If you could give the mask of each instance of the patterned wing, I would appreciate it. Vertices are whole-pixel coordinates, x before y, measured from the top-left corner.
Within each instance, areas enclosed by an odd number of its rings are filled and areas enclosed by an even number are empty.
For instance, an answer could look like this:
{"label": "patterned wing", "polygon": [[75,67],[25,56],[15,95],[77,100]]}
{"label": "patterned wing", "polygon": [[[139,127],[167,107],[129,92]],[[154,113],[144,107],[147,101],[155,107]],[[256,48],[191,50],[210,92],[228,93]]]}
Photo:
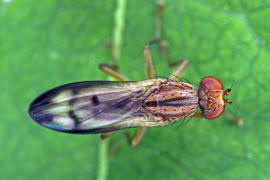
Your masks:
{"label": "patterned wing", "polygon": [[151,82],[143,86],[138,82],[127,82],[105,81],[87,81],[85,82],[81,82],[64,85],[53,89],[46,92],[33,101],[29,109],[30,116],[38,123],[48,128],[59,131],[73,133],[98,133],[111,131],[125,128],[132,127],[132,119],[139,119],[143,121],[148,121],[144,114],[139,112],[142,107],[142,102],[144,98],[145,92],[152,84]]}

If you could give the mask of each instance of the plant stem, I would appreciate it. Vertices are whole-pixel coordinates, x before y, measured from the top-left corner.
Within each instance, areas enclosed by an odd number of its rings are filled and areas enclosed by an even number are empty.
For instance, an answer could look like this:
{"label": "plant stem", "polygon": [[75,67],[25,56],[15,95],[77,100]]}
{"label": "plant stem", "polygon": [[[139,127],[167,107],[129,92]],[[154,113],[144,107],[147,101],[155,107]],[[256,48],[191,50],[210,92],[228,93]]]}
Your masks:
{"label": "plant stem", "polygon": [[[122,42],[122,36],[124,28],[125,23],[124,22],[125,18],[126,0],[118,0],[117,3],[117,7],[115,13],[114,19],[115,23],[113,33],[113,40],[112,42],[114,46],[114,52],[113,52],[117,60],[119,61],[120,57],[120,53]],[[108,141],[107,137],[104,141],[103,139],[101,143],[100,142],[99,153],[99,165],[98,180],[106,180],[107,178],[108,171],[109,167],[108,156]],[[120,62],[115,62],[118,63]]]}
{"label": "plant stem", "polygon": [[107,139],[100,141],[99,152],[99,165],[98,180],[106,180],[108,172],[108,147],[107,143],[108,145],[108,141]]}
{"label": "plant stem", "polygon": [[118,0],[117,3],[117,8],[115,12],[114,18],[115,22],[115,25],[113,37],[114,53],[117,60],[119,61],[120,57],[120,53],[121,49],[123,32],[125,24],[125,16],[126,4],[126,0]]}

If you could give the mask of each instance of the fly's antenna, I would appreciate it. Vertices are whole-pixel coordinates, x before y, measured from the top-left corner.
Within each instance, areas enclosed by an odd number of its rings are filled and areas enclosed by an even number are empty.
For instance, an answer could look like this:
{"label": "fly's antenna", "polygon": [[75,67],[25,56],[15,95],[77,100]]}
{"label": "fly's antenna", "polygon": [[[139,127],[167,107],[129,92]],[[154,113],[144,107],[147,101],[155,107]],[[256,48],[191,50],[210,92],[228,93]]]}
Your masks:
{"label": "fly's antenna", "polygon": [[224,116],[227,118],[228,118],[233,121],[239,126],[242,126],[244,122],[243,123],[243,118],[236,118],[239,117],[243,117],[243,115],[240,111],[238,106],[236,106],[238,105],[234,103],[230,103],[230,104],[232,108],[233,114],[237,114],[237,117],[236,117],[233,115],[227,112],[224,112]]}
{"label": "fly's antenna", "polygon": [[230,89],[232,89],[235,83],[235,78],[232,82]]}

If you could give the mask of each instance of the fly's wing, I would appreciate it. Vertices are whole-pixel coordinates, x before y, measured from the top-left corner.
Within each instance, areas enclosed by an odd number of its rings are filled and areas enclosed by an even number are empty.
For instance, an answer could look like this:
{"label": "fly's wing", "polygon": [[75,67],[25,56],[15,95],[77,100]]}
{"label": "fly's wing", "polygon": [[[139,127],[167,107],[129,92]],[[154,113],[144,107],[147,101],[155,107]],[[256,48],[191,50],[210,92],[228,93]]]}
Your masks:
{"label": "fly's wing", "polygon": [[134,124],[132,119],[139,119],[142,121],[148,121],[143,113],[139,113],[142,107],[142,103],[146,89],[152,85],[150,81],[146,86],[142,86],[139,82],[127,82],[105,81],[87,81],[85,82],[81,82],[64,85],[53,89],[46,92],[33,101],[29,109],[30,116],[38,123],[46,127],[54,130],[72,133],[96,133],[107,132],[130,127]]}

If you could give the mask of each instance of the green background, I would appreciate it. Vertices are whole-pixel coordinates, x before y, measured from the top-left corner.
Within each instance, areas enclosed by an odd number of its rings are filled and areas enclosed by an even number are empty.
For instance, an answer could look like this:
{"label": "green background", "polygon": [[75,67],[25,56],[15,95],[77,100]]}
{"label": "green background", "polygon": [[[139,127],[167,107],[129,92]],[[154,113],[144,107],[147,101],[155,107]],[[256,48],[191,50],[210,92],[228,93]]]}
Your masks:
{"label": "green background", "polygon": [[[128,148],[126,143],[122,142],[113,159],[109,164],[108,179],[222,179],[270,179],[270,115],[269,111],[270,87],[270,18],[269,1],[263,0],[252,1],[220,0],[175,0],[167,2],[163,15],[162,39],[169,41],[169,56],[173,60],[186,58],[190,60],[190,64],[183,77],[197,86],[203,76],[216,76],[223,82],[225,87],[234,87],[230,96],[234,104],[227,106],[226,111],[244,119],[244,127],[238,127],[223,116],[215,120],[192,120],[184,125],[178,123],[164,127],[150,128],[139,146],[134,149]],[[28,115],[27,110],[30,102],[39,94],[58,85],[77,81],[109,79],[98,68],[98,63],[110,63],[110,57],[105,45],[106,41],[112,37],[114,28],[114,15],[117,3],[112,0],[101,1],[85,0],[78,1],[70,0],[14,0],[10,2],[6,0],[0,4],[0,117],[0,179],[98,179],[99,152],[100,140],[98,135],[72,135],[52,131],[37,125]],[[142,50],[145,43],[154,36],[154,30],[156,6],[154,1],[136,0],[127,2],[121,51],[120,72],[133,80],[145,80],[144,63]],[[172,69],[167,67],[160,54],[158,46],[153,46],[152,51],[157,71],[158,77],[168,77]],[[122,133],[118,133],[109,140],[111,145]]]}

